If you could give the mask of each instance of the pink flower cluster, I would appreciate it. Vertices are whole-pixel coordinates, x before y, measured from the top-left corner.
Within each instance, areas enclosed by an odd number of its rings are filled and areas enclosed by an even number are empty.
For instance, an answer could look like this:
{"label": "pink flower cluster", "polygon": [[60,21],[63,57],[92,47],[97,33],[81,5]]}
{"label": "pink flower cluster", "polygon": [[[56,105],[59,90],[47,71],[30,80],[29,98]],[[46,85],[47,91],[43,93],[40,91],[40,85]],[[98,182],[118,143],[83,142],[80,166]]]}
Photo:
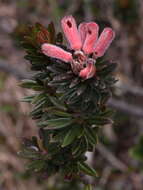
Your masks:
{"label": "pink flower cluster", "polygon": [[113,40],[115,36],[115,32],[110,28],[105,28],[102,32],[100,36],[98,37],[99,30],[99,26],[94,22],[84,22],[80,24],[78,28],[77,27],[75,19],[71,16],[65,16],[61,21],[62,28],[65,35],[69,43],[71,49],[75,51],[74,52],[73,54],[64,50],[58,46],[47,43],[44,43],[41,48],[43,53],[48,56],[50,57],[59,59],[65,62],[70,62],[72,67],[73,72],[78,75],[82,78],[84,79],[88,79],[94,76],[95,76],[96,71],[95,62],[96,64],[96,59],[104,55],[105,51],[106,51]]}

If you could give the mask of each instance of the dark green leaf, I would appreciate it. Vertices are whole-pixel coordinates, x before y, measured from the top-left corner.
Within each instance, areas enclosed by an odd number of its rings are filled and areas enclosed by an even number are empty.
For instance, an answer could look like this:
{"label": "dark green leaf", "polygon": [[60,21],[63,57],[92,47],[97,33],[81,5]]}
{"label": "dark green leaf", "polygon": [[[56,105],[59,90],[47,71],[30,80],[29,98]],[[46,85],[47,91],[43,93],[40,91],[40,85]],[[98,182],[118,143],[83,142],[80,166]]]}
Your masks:
{"label": "dark green leaf", "polygon": [[100,71],[96,71],[98,72],[98,75],[104,76],[108,75],[114,71],[116,69],[117,65],[116,63],[112,63],[110,64],[105,67]]}
{"label": "dark green leaf", "polygon": [[50,101],[58,108],[65,111],[67,110],[65,106],[64,105],[59,102],[61,101],[57,101],[59,100],[54,97],[50,96],[49,97]]}
{"label": "dark green leaf", "polygon": [[97,174],[95,170],[87,165],[86,163],[82,162],[78,162],[79,170],[83,172],[88,175],[92,176],[97,177]]}
{"label": "dark green leaf", "polygon": [[27,79],[23,80],[20,84],[21,87],[26,88],[32,89],[38,91],[43,90],[43,86],[41,86],[38,84],[37,83],[37,82],[33,80],[32,80]]}
{"label": "dark green leaf", "polygon": [[72,143],[76,137],[78,137],[81,132],[82,134],[82,130],[84,130],[79,126],[73,126],[68,132],[63,141],[62,147],[64,147]]}
{"label": "dark green leaf", "polygon": [[34,169],[35,172],[39,172],[41,170],[46,168],[46,164],[44,160],[35,160],[33,161],[29,164],[27,168],[29,168],[27,169],[33,171]]}
{"label": "dark green leaf", "polygon": [[84,84],[83,84],[79,86],[77,92],[78,97],[80,95],[86,90],[87,86]]}
{"label": "dark green leaf", "polygon": [[77,148],[76,146],[73,146],[72,151],[72,155],[73,153],[74,157],[78,157],[85,153],[87,150],[88,152],[88,141],[86,137],[83,137],[82,139],[81,137],[81,141],[77,144]]}
{"label": "dark green leaf", "polygon": [[41,101],[41,98],[42,100],[45,96],[45,94],[41,93],[36,95],[35,96],[32,101],[32,102],[30,103],[35,104],[40,101]]}
{"label": "dark green leaf", "polygon": [[98,116],[100,117],[94,116],[96,117],[92,117],[91,119],[91,123],[94,125],[99,125],[112,124],[112,120],[108,118],[102,117]]}
{"label": "dark green leaf", "polygon": [[85,135],[86,135],[88,140],[91,144],[96,145],[97,141],[97,135],[94,130],[95,129],[93,129],[89,127],[85,127]]}
{"label": "dark green leaf", "polygon": [[30,96],[27,96],[21,99],[22,102],[26,102],[31,103],[34,97],[34,95]]}
{"label": "dark green leaf", "polygon": [[39,121],[38,126],[43,127],[45,127],[47,129],[58,129],[66,127],[72,124],[73,122],[74,121],[70,118],[60,118],[58,119],[51,119],[46,121],[40,122]]}

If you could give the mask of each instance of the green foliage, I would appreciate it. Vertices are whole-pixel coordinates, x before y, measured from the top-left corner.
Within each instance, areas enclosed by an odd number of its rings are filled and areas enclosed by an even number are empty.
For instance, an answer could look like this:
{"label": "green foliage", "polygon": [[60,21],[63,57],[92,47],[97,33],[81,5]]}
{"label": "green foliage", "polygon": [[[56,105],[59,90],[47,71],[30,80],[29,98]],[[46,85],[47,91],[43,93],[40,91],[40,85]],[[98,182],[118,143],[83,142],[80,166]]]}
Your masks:
{"label": "green foliage", "polygon": [[[42,174],[45,173],[49,176],[54,174],[59,173],[66,178],[70,179],[79,177],[81,173],[96,177],[97,176],[96,171],[85,163],[86,159],[85,153],[93,150],[98,140],[98,128],[103,125],[110,123],[112,119],[108,118],[112,115],[112,111],[106,107],[106,103],[111,94],[111,88],[116,81],[111,73],[115,70],[116,64],[112,62],[98,59],[96,64],[97,70],[97,76],[88,80],[84,80],[77,76],[72,72],[71,65],[55,59],[43,55],[40,48],[41,44],[45,42],[53,43],[68,51],[71,51],[62,44],[62,37],[61,33],[56,35],[53,24],[50,24],[47,29],[40,24],[35,24],[37,25],[28,28],[22,32],[24,36],[22,40],[22,45],[26,52],[25,58],[31,62],[31,71],[36,71],[31,80],[23,80],[20,85],[25,88],[31,89],[35,91],[34,95],[23,98],[22,101],[30,103],[33,107],[30,114],[32,118],[36,120],[39,131],[39,137],[34,137],[30,140],[25,138],[20,155],[30,160],[28,167],[31,170]],[[91,186],[87,186],[86,189],[91,190]]]}
{"label": "green foliage", "polygon": [[130,151],[132,156],[137,159],[141,161],[143,161],[143,136],[141,136],[138,144],[135,145]]}
{"label": "green foliage", "polygon": [[92,190],[92,187],[89,183],[87,186],[86,184],[84,190]]}

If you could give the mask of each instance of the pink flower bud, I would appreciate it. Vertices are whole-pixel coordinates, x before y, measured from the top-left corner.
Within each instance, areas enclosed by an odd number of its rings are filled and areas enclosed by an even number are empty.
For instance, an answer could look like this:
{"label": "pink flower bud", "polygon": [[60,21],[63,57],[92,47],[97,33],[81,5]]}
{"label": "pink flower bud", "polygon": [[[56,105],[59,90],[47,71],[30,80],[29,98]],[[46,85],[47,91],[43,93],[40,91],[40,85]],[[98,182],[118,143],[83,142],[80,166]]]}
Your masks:
{"label": "pink flower bud", "polygon": [[80,77],[86,79],[92,78],[95,74],[96,72],[96,68],[92,60],[92,58],[90,61],[90,58],[88,64],[87,62],[87,67],[81,70],[79,74]]}
{"label": "pink flower bud", "polygon": [[105,28],[101,34],[95,45],[94,49],[95,57],[99,57],[103,56],[106,51],[110,45],[113,40],[115,36],[115,32],[110,28]]}
{"label": "pink flower bud", "polygon": [[41,46],[41,49],[43,53],[44,54],[50,57],[59,59],[65,62],[70,62],[72,59],[72,54],[68,52],[67,52],[59,47],[51,44],[45,43]]}
{"label": "pink flower bud", "polygon": [[78,31],[75,19],[71,16],[66,16],[62,19],[61,23],[63,31],[70,45],[71,49],[76,50],[80,50],[82,46],[82,44],[79,32]]}
{"label": "pink flower bud", "polygon": [[98,36],[99,26],[94,22],[90,22],[86,24],[86,36],[83,46],[83,48],[82,48],[85,53],[88,54],[93,53],[94,46],[97,40]]}

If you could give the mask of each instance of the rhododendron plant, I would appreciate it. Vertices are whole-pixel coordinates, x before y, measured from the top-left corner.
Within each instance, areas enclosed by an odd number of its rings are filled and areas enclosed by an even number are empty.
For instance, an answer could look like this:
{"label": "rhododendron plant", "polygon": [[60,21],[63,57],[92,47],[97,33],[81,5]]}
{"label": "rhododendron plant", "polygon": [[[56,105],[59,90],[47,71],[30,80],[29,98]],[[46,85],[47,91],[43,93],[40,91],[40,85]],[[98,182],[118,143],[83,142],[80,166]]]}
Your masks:
{"label": "rhododendron plant", "polygon": [[65,179],[71,180],[78,179],[84,183],[82,176],[84,175],[97,176],[96,171],[86,163],[87,158],[85,154],[89,151],[93,152],[98,138],[98,128],[106,124],[111,123],[111,118],[112,110],[109,109],[106,104],[111,95],[111,88],[116,81],[112,74],[117,65],[113,62],[105,60],[102,57],[111,43],[115,36],[114,31],[110,28],[105,28],[99,36],[99,26],[94,22],[87,22],[82,23],[77,27],[75,20],[72,16],[67,16],[62,19],[61,23],[63,31],[69,44],[69,48],[63,44],[63,38],[61,33],[56,33],[53,23],[49,24],[48,28],[43,27],[42,25],[38,23],[34,26],[26,28],[23,32],[22,44],[27,54],[25,58],[30,61],[31,68],[34,72],[34,76],[30,79],[22,80],[21,87],[33,89],[36,93],[24,98],[23,101],[31,103],[32,107],[31,116],[36,122],[36,123],[39,128],[39,136],[30,139],[24,138],[23,144],[23,148],[19,155],[30,160],[31,161],[28,166],[29,170],[40,173],[40,174],[48,177],[57,173],[60,173],[63,177]]}

